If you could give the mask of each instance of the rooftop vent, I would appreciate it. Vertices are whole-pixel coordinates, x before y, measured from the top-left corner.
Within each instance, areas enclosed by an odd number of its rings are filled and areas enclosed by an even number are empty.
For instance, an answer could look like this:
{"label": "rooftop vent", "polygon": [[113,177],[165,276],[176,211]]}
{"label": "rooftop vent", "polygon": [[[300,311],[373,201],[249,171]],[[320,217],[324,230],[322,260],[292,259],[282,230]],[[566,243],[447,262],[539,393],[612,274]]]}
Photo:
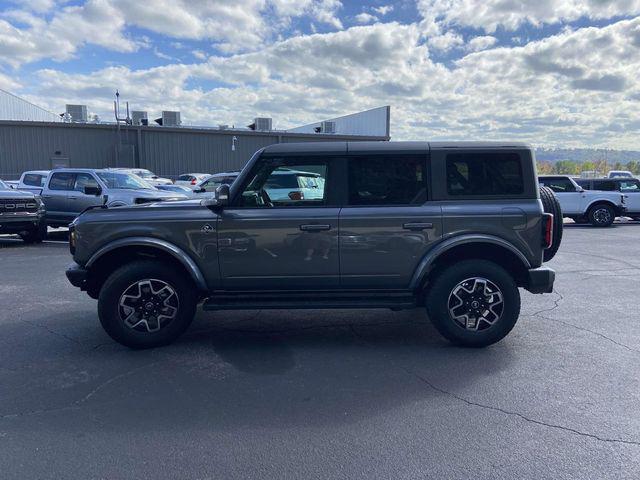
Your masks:
{"label": "rooftop vent", "polygon": [[137,126],[142,125],[147,125],[148,123],[148,115],[146,111],[132,111],[131,114],[132,120],[132,124]]}
{"label": "rooftop vent", "polygon": [[154,120],[155,122],[162,126],[177,126],[181,125],[180,115],[180,111],[162,111],[162,117]]}
{"label": "rooftop vent", "polygon": [[66,104],[66,113],[71,117],[71,121],[74,122],[86,123],[88,119],[87,109],[87,105],[80,105]]}
{"label": "rooftop vent", "polygon": [[257,131],[272,131],[272,118],[257,117],[252,124],[247,127],[251,129]]}

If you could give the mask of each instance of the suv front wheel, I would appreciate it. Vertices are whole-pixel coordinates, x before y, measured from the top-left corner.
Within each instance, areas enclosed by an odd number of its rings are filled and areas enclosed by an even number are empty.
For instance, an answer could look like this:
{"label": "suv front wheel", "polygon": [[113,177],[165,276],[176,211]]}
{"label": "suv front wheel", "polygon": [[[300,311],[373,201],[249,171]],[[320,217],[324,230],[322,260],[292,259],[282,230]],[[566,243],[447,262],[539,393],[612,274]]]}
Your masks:
{"label": "suv front wheel", "polygon": [[170,266],[157,261],[143,260],[124,265],[112,273],[101,288],[98,301],[98,312],[101,324],[107,333],[116,341],[128,347],[138,349],[155,347],[169,344],[184,332],[193,320],[197,303],[197,297],[193,283],[186,275],[177,272]]}
{"label": "suv front wheel", "polygon": [[426,299],[427,313],[437,330],[450,341],[461,346],[474,347],[484,347],[499,341],[507,335],[515,325],[520,313],[520,295],[513,277],[504,269],[491,261],[483,260],[464,260],[441,272],[431,283]]}

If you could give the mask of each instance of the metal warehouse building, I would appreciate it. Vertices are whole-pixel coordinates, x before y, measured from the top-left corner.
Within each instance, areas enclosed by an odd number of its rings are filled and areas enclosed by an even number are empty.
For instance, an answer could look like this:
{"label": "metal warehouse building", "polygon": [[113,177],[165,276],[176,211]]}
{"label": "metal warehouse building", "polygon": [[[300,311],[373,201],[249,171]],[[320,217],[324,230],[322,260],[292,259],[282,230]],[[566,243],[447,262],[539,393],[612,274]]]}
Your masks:
{"label": "metal warehouse building", "polygon": [[57,121],[54,117],[58,116],[13,96],[0,95],[0,178],[7,180],[16,179],[25,170],[46,170],[59,167],[95,168],[112,167],[133,167],[146,168],[162,176],[173,178],[184,172],[198,172],[211,173],[241,169],[255,151],[270,144],[287,142],[389,140],[389,123],[390,107],[386,106],[289,130],[270,130],[270,121],[254,129],[241,129],[169,126],[123,125],[100,123],[78,123]]}

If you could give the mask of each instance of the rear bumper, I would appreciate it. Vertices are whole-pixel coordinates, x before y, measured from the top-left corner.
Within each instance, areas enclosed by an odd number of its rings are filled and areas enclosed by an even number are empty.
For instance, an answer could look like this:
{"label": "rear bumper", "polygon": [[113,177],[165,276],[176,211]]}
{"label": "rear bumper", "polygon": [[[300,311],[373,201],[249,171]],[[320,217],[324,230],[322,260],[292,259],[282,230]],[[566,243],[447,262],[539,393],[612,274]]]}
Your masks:
{"label": "rear bumper", "polygon": [[555,271],[547,267],[540,267],[535,269],[531,269],[527,271],[527,282],[525,286],[525,289],[534,294],[547,293],[552,293],[555,279]]}
{"label": "rear bumper", "polygon": [[67,269],[65,273],[66,273],[67,278],[72,285],[81,289],[82,290],[86,290],[87,283],[88,279],[88,270],[73,262]]}

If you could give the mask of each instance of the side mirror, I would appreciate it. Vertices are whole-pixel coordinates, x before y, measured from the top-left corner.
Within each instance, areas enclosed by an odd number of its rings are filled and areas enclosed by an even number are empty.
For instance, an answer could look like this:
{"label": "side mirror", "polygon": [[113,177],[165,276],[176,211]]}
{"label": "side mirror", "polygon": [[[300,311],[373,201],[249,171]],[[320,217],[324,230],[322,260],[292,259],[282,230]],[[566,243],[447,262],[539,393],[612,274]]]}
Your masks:
{"label": "side mirror", "polygon": [[216,193],[215,197],[218,202],[218,205],[224,206],[228,205],[229,201],[230,193],[230,188],[228,184],[222,184],[216,189]]}
{"label": "side mirror", "polygon": [[204,193],[207,191],[203,188],[199,188],[192,191],[195,193]]}
{"label": "side mirror", "polygon": [[83,191],[84,195],[92,195],[97,196],[101,195],[102,191],[102,190],[99,186],[93,185],[85,185]]}
{"label": "side mirror", "polygon": [[220,208],[228,205],[229,197],[229,185],[223,184],[217,188],[215,196],[211,196],[204,199],[199,203],[203,206],[213,208]]}

